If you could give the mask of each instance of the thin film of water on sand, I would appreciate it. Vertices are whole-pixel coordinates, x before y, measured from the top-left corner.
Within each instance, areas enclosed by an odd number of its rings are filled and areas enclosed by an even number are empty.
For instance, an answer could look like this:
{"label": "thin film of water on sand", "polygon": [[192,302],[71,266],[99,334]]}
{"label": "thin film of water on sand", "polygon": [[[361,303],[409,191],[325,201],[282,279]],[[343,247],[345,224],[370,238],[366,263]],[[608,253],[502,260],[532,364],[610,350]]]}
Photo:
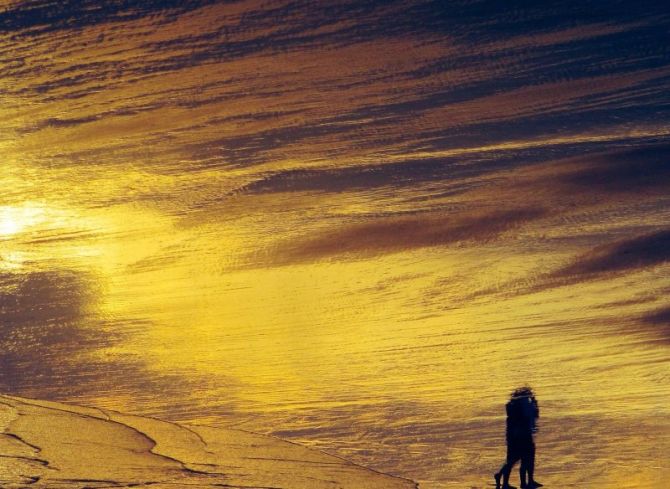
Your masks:
{"label": "thin film of water on sand", "polygon": [[328,10],[306,5],[304,17],[283,4],[266,15],[252,3],[189,2],[180,8],[117,11],[117,2],[71,16],[61,23],[34,23],[5,6],[2,34],[0,216],[1,382],[6,392],[29,397],[76,401],[126,411],[271,433],[336,453],[379,470],[419,480],[424,488],[485,487],[504,459],[504,403],[511,389],[528,382],[536,389],[541,408],[537,478],[548,486],[652,488],[668,478],[669,418],[668,337],[669,237],[667,92],[666,17],[633,4],[621,15],[596,9],[578,26],[566,21],[564,7],[487,15],[472,2],[434,5],[411,1],[368,6],[356,2]]}
{"label": "thin film of water on sand", "polygon": [[[350,244],[349,256],[337,261],[312,258],[328,252],[330,240],[295,245],[287,233],[309,222],[309,211],[323,205],[319,194],[287,198],[281,208],[286,222],[265,219],[252,211],[227,221],[211,210],[177,219],[151,205],[122,205],[96,209],[70,209],[45,202],[3,207],[4,240],[14,248],[5,273],[25,300],[45,305],[33,318],[16,318],[16,324],[51,336],[57,351],[45,346],[47,369],[59,369],[91,386],[39,385],[41,372],[20,386],[29,393],[51,389],[57,395],[113,407],[268,432],[329,450],[381,470],[420,480],[424,487],[444,487],[483,480],[504,458],[502,408],[509,388],[526,381],[537,388],[543,414],[538,442],[538,471],[546,481],[576,486],[586,480],[643,488],[666,470],[654,452],[668,440],[660,436],[653,448],[637,440],[666,429],[666,347],[634,299],[649,296],[649,284],[667,284],[665,266],[637,270],[604,281],[593,275],[578,284],[566,271],[580,247],[550,254],[552,236],[534,237],[541,223],[528,226],[521,238],[515,231],[477,244],[470,237],[492,232],[486,219],[483,230],[462,228],[458,221],[488,214],[489,203],[481,211],[444,199],[448,212],[430,211],[431,224],[445,229],[427,237],[398,235],[387,250],[369,250],[369,242]],[[363,194],[328,200],[332,219],[359,226],[361,215],[406,204],[403,200]],[[273,246],[296,246],[283,255],[292,257],[293,263],[272,264],[276,251],[253,252],[254,244],[277,233],[283,238]],[[370,231],[379,235],[411,229],[413,216]],[[454,233],[461,233],[454,247],[434,246],[431,240],[448,239]],[[418,250],[405,251],[408,240],[427,240]],[[528,281],[529,270],[556,270]],[[489,188],[469,190],[473,203]],[[57,322],[60,326],[40,323],[40,314]],[[597,207],[588,213],[615,211]],[[261,269],[252,260],[270,262]],[[88,341],[93,352],[79,348]],[[120,370],[109,373],[109,362]]]}

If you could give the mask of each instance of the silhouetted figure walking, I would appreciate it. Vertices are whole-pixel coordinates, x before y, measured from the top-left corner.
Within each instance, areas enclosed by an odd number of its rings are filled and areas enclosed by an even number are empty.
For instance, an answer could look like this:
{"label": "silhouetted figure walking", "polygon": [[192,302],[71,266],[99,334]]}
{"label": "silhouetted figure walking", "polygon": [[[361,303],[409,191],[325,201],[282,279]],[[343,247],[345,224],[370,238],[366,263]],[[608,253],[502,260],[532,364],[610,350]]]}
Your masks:
{"label": "silhouetted figure walking", "polygon": [[531,489],[543,486],[534,479],[535,447],[533,435],[537,430],[536,421],[539,416],[539,408],[531,387],[520,387],[513,392],[510,400],[506,405],[507,418],[506,423],[506,431],[507,453],[506,462],[494,476],[496,483],[496,488],[500,489],[501,477],[503,482],[502,489],[517,489],[509,484],[510,473],[515,463],[521,459],[520,473],[521,489]]}

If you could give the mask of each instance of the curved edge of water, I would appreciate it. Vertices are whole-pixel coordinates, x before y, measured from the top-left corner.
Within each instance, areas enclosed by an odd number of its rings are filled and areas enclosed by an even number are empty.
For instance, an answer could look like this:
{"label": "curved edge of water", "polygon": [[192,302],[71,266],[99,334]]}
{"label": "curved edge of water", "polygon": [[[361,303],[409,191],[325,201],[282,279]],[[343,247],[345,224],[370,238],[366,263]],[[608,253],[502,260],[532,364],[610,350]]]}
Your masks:
{"label": "curved edge of water", "polygon": [[[196,484],[200,487],[242,487],[252,489],[331,489],[336,486],[345,489],[419,489],[417,482],[377,471],[333,455],[273,436],[242,430],[191,424],[183,424],[92,407],[24,398],[0,394],[0,407],[8,411],[9,417],[0,436],[0,451],[7,451],[3,447],[19,442],[27,454],[2,456],[3,473],[0,484],[7,488],[31,486],[69,489],[125,487],[139,484],[158,489],[176,484],[186,486]],[[38,465],[28,465],[24,463],[27,456]]]}

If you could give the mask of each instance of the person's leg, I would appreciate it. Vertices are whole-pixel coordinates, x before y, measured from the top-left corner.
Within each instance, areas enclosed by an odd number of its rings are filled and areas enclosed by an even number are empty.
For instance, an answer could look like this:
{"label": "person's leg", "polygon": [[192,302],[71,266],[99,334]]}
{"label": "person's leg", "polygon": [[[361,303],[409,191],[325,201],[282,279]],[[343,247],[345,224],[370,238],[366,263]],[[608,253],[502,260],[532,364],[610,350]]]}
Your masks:
{"label": "person's leg", "polygon": [[535,472],[535,444],[531,440],[528,450],[528,455],[526,458],[526,468],[528,471],[528,483],[534,482],[533,475]]}
{"label": "person's leg", "polygon": [[520,480],[520,488],[525,489],[528,485],[527,481],[533,480],[529,478],[527,480],[528,466],[528,462],[526,457],[522,457],[519,470]]}
{"label": "person's leg", "polygon": [[508,439],[506,446],[506,460],[498,472],[495,473],[494,476],[496,487],[496,489],[500,489],[500,485],[501,479],[507,471],[512,469],[507,467],[513,455],[512,451],[513,449]]}
{"label": "person's leg", "polygon": [[508,446],[507,455],[507,459],[506,463],[501,470],[503,482],[502,489],[511,489],[514,487],[509,485],[509,481],[510,475],[514,465],[520,459],[520,455],[518,447],[513,444]]}
{"label": "person's leg", "polygon": [[531,456],[532,438],[524,438],[521,444],[520,449],[520,453],[521,461],[519,473],[520,477],[521,488],[526,489],[524,488],[530,487],[530,482],[532,481],[532,477],[530,477],[531,460]]}
{"label": "person's leg", "polygon": [[533,441],[531,441],[528,452],[526,466],[528,474],[528,487],[531,488],[541,487],[542,485],[534,479],[535,455],[535,445]]}
{"label": "person's leg", "polygon": [[496,489],[500,489],[500,484],[503,472],[506,466],[506,462],[505,464],[503,464],[499,471],[494,474],[495,483]]}

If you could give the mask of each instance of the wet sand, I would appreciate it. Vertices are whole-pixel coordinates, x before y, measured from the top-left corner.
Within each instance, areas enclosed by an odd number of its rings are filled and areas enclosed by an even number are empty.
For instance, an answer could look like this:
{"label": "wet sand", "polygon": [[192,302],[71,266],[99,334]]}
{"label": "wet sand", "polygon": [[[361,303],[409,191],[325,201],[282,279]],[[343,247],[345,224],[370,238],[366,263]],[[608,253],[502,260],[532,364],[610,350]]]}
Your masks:
{"label": "wet sand", "polygon": [[5,396],[0,396],[0,421],[3,431],[0,441],[0,485],[5,489],[31,487],[66,488],[98,488],[142,486],[157,488],[191,487],[204,489],[218,487],[268,489],[272,488],[319,489],[323,488],[408,489],[418,487],[415,483],[376,472],[342,459],[275,438],[244,431],[197,425],[184,425],[106,410]]}
{"label": "wet sand", "polygon": [[[423,489],[489,488],[505,454],[505,403],[512,389],[528,382],[536,391],[541,410],[536,476],[547,488],[658,489],[670,478],[670,131],[670,17],[664,2],[553,1],[524,3],[418,0],[390,1],[78,1],[15,0],[0,6],[0,155],[0,393],[74,403],[168,420],[252,431],[328,452],[366,467],[417,481]],[[36,477],[57,474],[27,460],[28,468],[7,470]]]}

